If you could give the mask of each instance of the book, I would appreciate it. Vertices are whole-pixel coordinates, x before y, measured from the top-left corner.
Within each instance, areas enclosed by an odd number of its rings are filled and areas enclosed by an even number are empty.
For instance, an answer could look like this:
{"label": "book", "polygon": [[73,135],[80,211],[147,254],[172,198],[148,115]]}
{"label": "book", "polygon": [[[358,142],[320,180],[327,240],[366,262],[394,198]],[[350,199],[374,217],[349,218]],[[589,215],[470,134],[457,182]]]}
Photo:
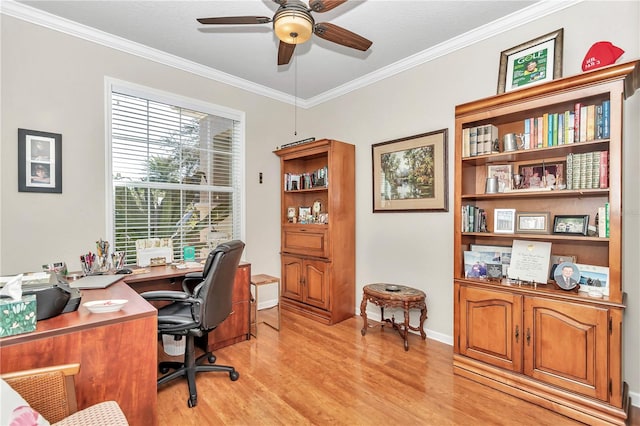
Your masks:
{"label": "book", "polygon": [[[482,155],[489,154],[490,152],[490,148],[486,142],[487,130],[486,126],[478,126],[477,135],[477,142],[478,146],[477,149],[477,153],[478,155]],[[489,148],[488,152],[484,149]]]}
{"label": "book", "polygon": [[[593,152],[588,152],[583,154],[584,162],[584,166],[582,169],[582,173],[584,176],[584,182],[580,188],[581,189],[588,189],[592,188],[593,184]],[[583,165],[581,162],[581,167]]]}
{"label": "book", "polygon": [[492,153],[499,153],[499,139],[498,128],[494,125],[486,125],[486,133],[485,137],[489,144],[489,148],[487,154]]}
{"label": "book", "polygon": [[563,113],[559,113],[561,114],[557,114],[557,145],[563,145],[565,142],[565,127],[564,129],[565,123],[565,114]]}
{"label": "book", "polygon": [[598,189],[600,186],[600,165],[601,157],[600,152],[592,152],[592,179],[590,188],[594,189]]}
{"label": "book", "polygon": [[544,142],[543,137],[544,127],[543,123],[544,121],[544,117],[538,117],[537,120],[537,147],[539,148],[543,147]]}
{"label": "book", "polygon": [[606,210],[605,206],[602,206],[598,208],[597,219],[597,224],[598,236],[601,238],[606,238]]}
{"label": "book", "polygon": [[580,136],[581,114],[581,109],[582,105],[579,102],[574,105],[574,142],[580,142]]}
{"label": "book", "polygon": [[605,189],[609,187],[608,182],[608,151],[600,151],[600,160],[599,167],[600,165],[599,180],[599,186],[601,189]]}
{"label": "book", "polygon": [[607,203],[605,203],[605,237],[608,238],[610,237],[610,205],[607,201]]}
{"label": "book", "polygon": [[593,141],[595,138],[595,105],[587,105],[587,113],[586,136],[586,141]]}
{"label": "book", "polygon": [[470,127],[469,142],[470,152],[470,156],[476,156],[478,155],[477,146],[477,133],[478,127],[472,127],[471,129]]}
{"label": "book", "polygon": [[549,145],[549,115],[548,113],[544,113],[542,117],[542,147],[548,147]]}
{"label": "book", "polygon": [[531,149],[531,134],[532,128],[531,130],[532,118],[528,118],[524,120],[523,142],[525,151],[526,149]]}
{"label": "book", "polygon": [[599,140],[603,138],[603,122],[602,109],[602,105],[596,105],[595,108],[595,139]]}
{"label": "book", "polygon": [[602,138],[606,138],[605,139],[610,137],[610,102],[609,100],[605,100],[602,104],[602,117],[603,131]]}
{"label": "book", "polygon": [[566,130],[565,141],[566,144],[570,144],[575,142],[575,113],[567,110],[568,116],[565,120],[565,126]]}
{"label": "book", "polygon": [[469,138],[470,136],[470,128],[464,128],[462,132],[462,157],[465,158],[470,156]]}
{"label": "book", "polygon": [[587,125],[587,106],[582,105],[580,109],[580,114],[581,118],[580,123],[580,131],[579,136],[580,134],[578,141],[582,142],[586,141]]}
{"label": "book", "polygon": [[566,162],[566,189],[572,189],[573,187],[573,159],[574,155],[571,153],[567,155]]}

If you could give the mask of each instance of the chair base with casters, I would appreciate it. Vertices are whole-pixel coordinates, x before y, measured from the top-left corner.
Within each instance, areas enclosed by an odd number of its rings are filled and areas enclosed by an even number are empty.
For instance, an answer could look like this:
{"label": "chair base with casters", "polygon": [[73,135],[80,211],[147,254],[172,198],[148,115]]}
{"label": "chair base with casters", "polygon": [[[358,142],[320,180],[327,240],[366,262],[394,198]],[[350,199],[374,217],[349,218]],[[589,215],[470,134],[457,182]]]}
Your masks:
{"label": "chair base with casters", "polygon": [[[202,273],[187,274],[183,282],[183,291],[153,291],[142,293],[142,297],[149,301],[167,301],[171,303],[158,308],[158,334],[186,338],[183,363],[163,362],[159,364],[159,370],[164,375],[157,380],[158,386],[180,377],[186,377],[189,391],[188,407],[197,406],[196,372],[220,371],[227,372],[232,381],[239,379],[239,373],[232,366],[215,365],[216,358],[210,351],[199,357],[195,356],[195,338],[207,335],[229,317],[232,312],[233,304],[232,296],[236,272],[245,244],[239,240],[233,240],[219,245],[209,253]],[[176,371],[169,372],[170,368]]]}
{"label": "chair base with casters", "polygon": [[[191,408],[197,405],[197,394],[195,378],[196,374],[200,372],[217,371],[229,372],[230,381],[237,381],[240,375],[233,366],[215,365],[216,357],[212,352],[208,352],[196,358],[195,355],[195,336],[191,335],[184,336],[186,340],[184,359],[184,363],[172,361],[164,361],[159,364],[159,371],[165,375],[158,379],[157,384],[159,386],[172,380],[183,376],[187,377],[189,392],[188,406]],[[202,364],[207,361],[211,364]],[[176,371],[168,373],[172,369]]]}

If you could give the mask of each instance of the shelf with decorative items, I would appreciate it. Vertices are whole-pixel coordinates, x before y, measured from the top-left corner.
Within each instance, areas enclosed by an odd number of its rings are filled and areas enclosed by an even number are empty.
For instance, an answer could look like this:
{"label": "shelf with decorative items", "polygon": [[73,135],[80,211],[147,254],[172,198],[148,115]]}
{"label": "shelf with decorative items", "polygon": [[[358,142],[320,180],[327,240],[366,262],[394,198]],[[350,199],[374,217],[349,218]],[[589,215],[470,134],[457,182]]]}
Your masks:
{"label": "shelf with decorative items", "polygon": [[355,303],[355,146],[334,140],[323,139],[284,148],[274,152],[280,157],[283,178],[281,192],[281,287],[282,308],[327,324],[333,324],[353,316]]}
{"label": "shelf with decorative items", "polygon": [[640,61],[633,61],[456,106],[454,212],[454,372],[587,423],[625,424],[629,400],[622,373],[622,320],[626,302],[622,279],[622,123],[624,100],[636,91],[640,80]]}

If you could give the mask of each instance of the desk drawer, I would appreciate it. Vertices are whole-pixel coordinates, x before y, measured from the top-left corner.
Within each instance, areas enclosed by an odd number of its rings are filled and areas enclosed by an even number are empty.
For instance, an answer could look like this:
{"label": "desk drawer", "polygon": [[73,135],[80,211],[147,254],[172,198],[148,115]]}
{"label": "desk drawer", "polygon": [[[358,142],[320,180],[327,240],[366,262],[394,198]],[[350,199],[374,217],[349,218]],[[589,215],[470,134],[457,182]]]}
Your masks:
{"label": "desk drawer", "polygon": [[303,255],[329,258],[328,239],[327,230],[307,228],[297,228],[295,229],[285,229],[283,232],[283,252]]}

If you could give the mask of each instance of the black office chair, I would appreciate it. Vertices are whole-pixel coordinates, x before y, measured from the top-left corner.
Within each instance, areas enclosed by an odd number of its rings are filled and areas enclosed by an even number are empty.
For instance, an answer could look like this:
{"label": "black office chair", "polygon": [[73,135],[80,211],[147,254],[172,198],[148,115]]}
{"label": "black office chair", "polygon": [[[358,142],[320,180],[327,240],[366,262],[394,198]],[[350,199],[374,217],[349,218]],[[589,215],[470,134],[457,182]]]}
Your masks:
{"label": "black office chair", "polygon": [[[188,406],[193,407],[197,405],[197,394],[195,378],[197,372],[208,371],[227,371],[230,377],[233,382],[239,378],[239,373],[231,366],[200,364],[206,359],[213,364],[217,358],[210,351],[195,359],[195,338],[204,336],[225,320],[232,311],[232,296],[236,271],[245,245],[242,241],[234,240],[217,246],[208,256],[202,274],[188,275],[183,282],[183,291],[151,291],[140,294],[148,301],[168,301],[173,302],[158,309],[158,333],[177,336],[184,336],[186,340],[184,362],[161,362],[159,368],[161,373],[166,373],[171,369],[177,370],[161,377],[157,383],[161,385],[178,377],[187,376],[189,392]],[[192,292],[188,290],[190,283],[197,282]]]}

